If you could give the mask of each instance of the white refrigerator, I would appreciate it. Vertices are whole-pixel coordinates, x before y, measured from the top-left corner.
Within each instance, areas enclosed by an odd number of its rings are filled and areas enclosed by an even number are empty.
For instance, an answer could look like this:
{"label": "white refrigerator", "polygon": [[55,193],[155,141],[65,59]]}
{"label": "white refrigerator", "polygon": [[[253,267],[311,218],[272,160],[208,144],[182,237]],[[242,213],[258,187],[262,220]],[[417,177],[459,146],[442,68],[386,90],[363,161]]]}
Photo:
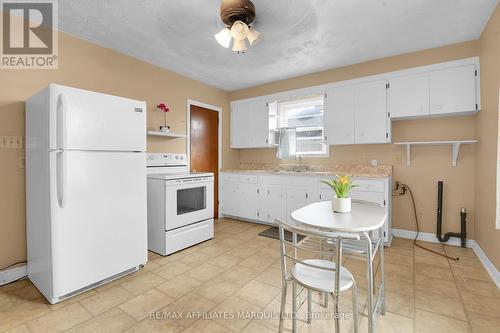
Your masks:
{"label": "white refrigerator", "polygon": [[26,190],[28,277],[49,301],[53,304],[137,270],[147,262],[147,244],[146,139],[146,106],[145,102],[52,84],[26,101]]}

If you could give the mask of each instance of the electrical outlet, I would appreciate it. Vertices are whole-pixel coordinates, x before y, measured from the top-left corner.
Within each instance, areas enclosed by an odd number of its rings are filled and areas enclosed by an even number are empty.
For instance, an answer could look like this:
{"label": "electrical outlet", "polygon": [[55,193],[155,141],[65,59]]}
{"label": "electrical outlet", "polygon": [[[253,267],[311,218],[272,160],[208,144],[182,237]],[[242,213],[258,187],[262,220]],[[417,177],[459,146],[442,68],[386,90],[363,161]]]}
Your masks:
{"label": "electrical outlet", "polygon": [[24,141],[22,136],[18,137],[19,136],[0,136],[0,148],[4,148],[21,149],[23,148],[23,141]]}
{"label": "electrical outlet", "polygon": [[18,156],[18,168],[21,169],[25,169],[25,158],[24,156],[20,156],[19,158]]}

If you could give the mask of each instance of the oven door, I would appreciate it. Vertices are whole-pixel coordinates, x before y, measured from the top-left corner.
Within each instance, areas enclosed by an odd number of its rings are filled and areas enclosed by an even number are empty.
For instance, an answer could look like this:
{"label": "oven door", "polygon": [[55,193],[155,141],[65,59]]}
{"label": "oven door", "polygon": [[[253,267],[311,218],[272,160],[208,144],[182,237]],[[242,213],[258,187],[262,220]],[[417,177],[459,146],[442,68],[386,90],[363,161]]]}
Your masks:
{"label": "oven door", "polygon": [[166,183],[165,194],[165,211],[166,221],[165,230],[170,230],[208,219],[213,218],[213,208],[214,204],[213,191],[213,177],[204,177],[202,178],[190,178],[178,180],[173,180]]}

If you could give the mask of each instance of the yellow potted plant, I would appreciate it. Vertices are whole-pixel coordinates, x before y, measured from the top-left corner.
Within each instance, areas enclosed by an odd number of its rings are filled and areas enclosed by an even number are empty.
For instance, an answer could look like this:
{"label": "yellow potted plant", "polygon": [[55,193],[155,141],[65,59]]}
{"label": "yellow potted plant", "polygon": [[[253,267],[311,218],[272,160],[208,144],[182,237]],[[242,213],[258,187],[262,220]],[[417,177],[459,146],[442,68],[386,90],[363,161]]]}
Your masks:
{"label": "yellow potted plant", "polygon": [[350,190],[358,185],[353,184],[349,176],[345,175],[341,176],[336,175],[334,179],[328,180],[322,180],[322,182],[326,184],[332,188],[335,193],[335,195],[332,201],[332,208],[334,212],[343,213],[349,213],[351,210],[351,203]]}

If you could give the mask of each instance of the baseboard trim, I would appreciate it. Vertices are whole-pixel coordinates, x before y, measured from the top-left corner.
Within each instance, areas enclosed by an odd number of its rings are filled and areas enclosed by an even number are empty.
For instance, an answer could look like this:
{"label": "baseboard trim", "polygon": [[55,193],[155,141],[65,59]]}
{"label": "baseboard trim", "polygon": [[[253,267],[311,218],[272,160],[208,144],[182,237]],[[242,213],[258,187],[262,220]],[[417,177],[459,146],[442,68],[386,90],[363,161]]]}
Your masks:
{"label": "baseboard trim", "polygon": [[[435,234],[427,233],[423,232],[419,232],[418,240],[430,242],[434,243],[438,243],[455,246],[461,246],[461,241],[456,238],[450,238],[447,242],[443,243],[439,241]],[[409,239],[415,239],[417,232],[413,231],[401,229],[392,229],[393,236]],[[468,239],[466,242],[466,247],[472,248],[472,240]]]}
{"label": "baseboard trim", "polygon": [[7,284],[20,279],[27,276],[27,267],[28,266],[24,265],[22,266],[16,267],[2,271],[0,271],[0,286]]}
{"label": "baseboard trim", "polygon": [[[479,245],[475,240],[468,239],[466,243],[467,247],[472,249],[479,259],[497,287],[500,289],[500,273],[486,255],[482,249]],[[455,238],[450,238],[449,242],[444,243],[440,242],[437,238],[435,234],[419,232],[418,240],[455,246],[461,246],[460,240]],[[400,229],[392,229],[393,236],[409,239],[415,239],[416,233],[415,231],[412,231]]]}
{"label": "baseboard trim", "polygon": [[475,253],[478,257],[488,273],[498,288],[500,289],[500,273],[490,260],[476,241],[472,241],[472,248]]}

